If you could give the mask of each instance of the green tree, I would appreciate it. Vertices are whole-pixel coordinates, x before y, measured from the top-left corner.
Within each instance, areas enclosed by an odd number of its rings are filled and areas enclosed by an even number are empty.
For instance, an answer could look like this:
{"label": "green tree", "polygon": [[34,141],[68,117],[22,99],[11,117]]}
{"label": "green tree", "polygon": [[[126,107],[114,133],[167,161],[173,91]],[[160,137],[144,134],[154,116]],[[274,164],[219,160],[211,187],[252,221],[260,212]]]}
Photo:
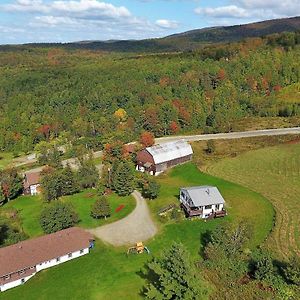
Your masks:
{"label": "green tree", "polygon": [[285,276],[288,281],[299,286],[300,286],[300,260],[299,256],[293,256],[288,263],[284,271]]}
{"label": "green tree", "polygon": [[272,282],[275,275],[274,265],[273,264],[273,260],[270,253],[266,251],[260,249],[255,252],[252,255],[254,263],[254,274],[255,278],[259,280],[264,281]]}
{"label": "green tree", "polygon": [[53,200],[57,200],[62,194],[62,184],[60,176],[58,176],[58,172],[56,171],[52,171],[42,176],[41,181],[42,192],[45,200],[49,202]]}
{"label": "green tree", "polygon": [[113,172],[113,186],[118,195],[123,196],[129,195],[129,194],[133,192],[135,183],[134,169],[133,164],[127,161],[121,161]]}
{"label": "green tree", "polygon": [[215,144],[214,140],[209,140],[207,141],[207,145],[206,152],[209,154],[213,154],[215,151]]}
{"label": "green tree", "polygon": [[149,180],[148,182],[144,182],[142,189],[142,193],[144,197],[151,199],[154,199],[158,197],[160,190],[160,184],[158,183],[154,180]]}
{"label": "green tree", "polygon": [[12,168],[13,169],[8,169],[1,172],[0,175],[0,181],[2,188],[2,192],[8,201],[14,198],[15,198],[22,193],[23,187],[23,180],[21,176],[18,173],[16,169]]}
{"label": "green tree", "polygon": [[84,158],[80,160],[80,164],[77,175],[78,177],[78,181],[79,185],[83,188],[89,188],[94,187],[96,186],[98,181],[99,181],[99,173],[93,161],[92,156],[87,157],[89,158]]}
{"label": "green tree", "polygon": [[111,208],[109,203],[106,197],[102,196],[100,198],[96,200],[96,201],[93,205],[91,211],[91,215],[92,217],[97,219],[105,217],[104,218],[106,219],[111,213]]}
{"label": "green tree", "polygon": [[79,184],[76,177],[69,164],[61,171],[62,181],[62,187],[61,192],[62,190],[62,195],[71,195],[79,191]]}
{"label": "green tree", "polygon": [[199,275],[187,251],[183,245],[174,243],[171,248],[164,252],[161,258],[155,258],[147,264],[148,275],[149,281],[145,288],[145,295],[146,299],[160,300],[175,299],[195,300],[208,298],[208,289],[203,279]]}
{"label": "green tree", "polygon": [[40,223],[43,230],[47,234],[51,233],[74,226],[79,220],[78,216],[71,205],[64,203],[60,202],[56,202],[48,205],[42,210],[40,217]]}

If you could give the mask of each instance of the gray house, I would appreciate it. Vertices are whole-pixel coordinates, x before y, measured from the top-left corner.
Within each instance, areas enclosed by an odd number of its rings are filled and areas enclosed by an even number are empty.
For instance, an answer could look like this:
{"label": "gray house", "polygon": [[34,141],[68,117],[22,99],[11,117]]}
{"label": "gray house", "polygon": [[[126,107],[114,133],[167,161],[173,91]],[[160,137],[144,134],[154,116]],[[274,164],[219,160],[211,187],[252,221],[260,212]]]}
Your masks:
{"label": "gray house", "polygon": [[209,186],[196,186],[194,187],[186,187],[180,189],[180,199],[181,205],[187,217],[192,217],[196,216],[202,218],[211,218],[222,217],[226,215],[226,211],[224,207],[225,201],[217,187]]}

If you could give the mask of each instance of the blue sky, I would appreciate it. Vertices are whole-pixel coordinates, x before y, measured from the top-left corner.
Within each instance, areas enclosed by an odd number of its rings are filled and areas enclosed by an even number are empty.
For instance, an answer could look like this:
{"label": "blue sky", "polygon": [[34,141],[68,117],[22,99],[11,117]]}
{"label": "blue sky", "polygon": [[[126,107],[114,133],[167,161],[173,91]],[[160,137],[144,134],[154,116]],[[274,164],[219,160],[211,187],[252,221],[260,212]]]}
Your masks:
{"label": "blue sky", "polygon": [[214,26],[239,24],[268,19],[300,15],[300,0],[210,0],[127,0],[123,1],[117,0],[109,0],[105,1],[97,0],[0,0],[0,44],[11,44],[33,42],[64,42],[86,40],[133,39],[159,37],[192,29]]}

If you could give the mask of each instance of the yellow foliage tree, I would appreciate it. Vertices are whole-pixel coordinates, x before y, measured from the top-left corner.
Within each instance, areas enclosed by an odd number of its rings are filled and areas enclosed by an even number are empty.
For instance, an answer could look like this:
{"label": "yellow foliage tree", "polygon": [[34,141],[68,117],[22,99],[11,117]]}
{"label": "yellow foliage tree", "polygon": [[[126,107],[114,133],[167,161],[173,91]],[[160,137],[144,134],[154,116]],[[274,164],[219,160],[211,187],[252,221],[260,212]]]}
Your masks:
{"label": "yellow foliage tree", "polygon": [[121,121],[125,121],[127,118],[127,113],[124,109],[120,108],[116,111],[115,110],[114,116],[117,118]]}

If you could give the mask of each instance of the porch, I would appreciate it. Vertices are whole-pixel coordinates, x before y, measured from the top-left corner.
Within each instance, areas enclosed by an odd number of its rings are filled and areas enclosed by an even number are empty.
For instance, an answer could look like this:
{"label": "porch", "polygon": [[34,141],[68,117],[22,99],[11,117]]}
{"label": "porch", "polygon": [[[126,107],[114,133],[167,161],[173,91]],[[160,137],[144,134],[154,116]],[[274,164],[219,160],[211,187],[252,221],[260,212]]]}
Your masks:
{"label": "porch", "polygon": [[195,207],[196,208],[191,208],[186,205],[183,203],[181,203],[181,206],[185,213],[187,217],[189,217],[202,216],[203,212],[203,210],[201,209],[199,209]]}

